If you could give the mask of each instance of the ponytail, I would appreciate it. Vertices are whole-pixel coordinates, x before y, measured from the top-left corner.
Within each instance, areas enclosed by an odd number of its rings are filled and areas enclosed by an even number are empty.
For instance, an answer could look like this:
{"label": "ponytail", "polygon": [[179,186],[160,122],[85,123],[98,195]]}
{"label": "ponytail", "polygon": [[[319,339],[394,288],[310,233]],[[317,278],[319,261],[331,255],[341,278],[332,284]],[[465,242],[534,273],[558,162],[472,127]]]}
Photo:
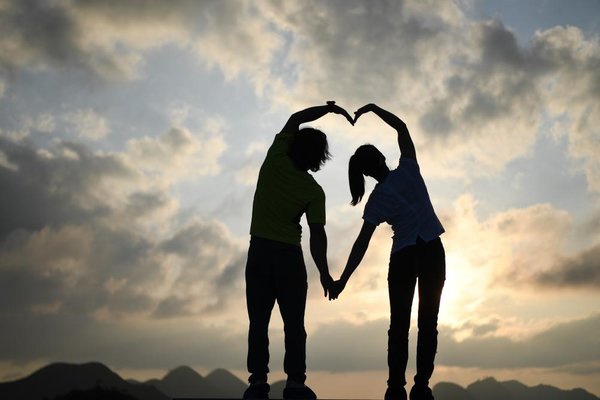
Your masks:
{"label": "ponytail", "polygon": [[357,148],[356,152],[351,157],[349,161],[348,174],[350,190],[352,198],[350,204],[353,206],[357,205],[363,198],[365,190],[365,182],[364,175],[373,176],[377,170],[379,164],[382,159],[385,160],[385,158],[377,148],[370,144],[366,144]]}
{"label": "ponytail", "polygon": [[361,200],[364,194],[365,190],[365,182],[359,157],[356,153],[349,159],[349,167],[348,171],[349,185],[352,198],[350,204],[355,207]]}

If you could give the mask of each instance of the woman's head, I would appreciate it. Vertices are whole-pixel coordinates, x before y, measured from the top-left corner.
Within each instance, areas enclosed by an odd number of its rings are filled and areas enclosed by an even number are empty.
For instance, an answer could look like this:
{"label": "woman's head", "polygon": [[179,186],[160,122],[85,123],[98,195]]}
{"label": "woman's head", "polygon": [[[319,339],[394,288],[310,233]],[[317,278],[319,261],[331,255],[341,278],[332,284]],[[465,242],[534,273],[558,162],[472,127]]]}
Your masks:
{"label": "woman's head", "polygon": [[359,147],[351,157],[349,161],[349,167],[348,172],[350,189],[352,198],[351,203],[353,206],[358,204],[361,200],[365,191],[365,183],[364,176],[376,176],[384,164],[385,166],[385,156],[374,146],[370,144],[366,144]]}
{"label": "woman's head", "polygon": [[302,128],[295,136],[293,141],[291,142],[288,154],[297,168],[305,171],[310,170],[314,172],[318,171],[325,161],[331,158],[328,148],[327,136],[322,131],[312,128]]}

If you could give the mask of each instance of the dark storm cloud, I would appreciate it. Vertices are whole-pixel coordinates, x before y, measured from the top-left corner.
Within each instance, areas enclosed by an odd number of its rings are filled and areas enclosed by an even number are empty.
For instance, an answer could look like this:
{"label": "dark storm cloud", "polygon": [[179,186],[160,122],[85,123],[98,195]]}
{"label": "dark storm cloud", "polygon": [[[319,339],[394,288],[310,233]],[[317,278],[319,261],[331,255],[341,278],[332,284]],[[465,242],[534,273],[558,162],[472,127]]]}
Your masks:
{"label": "dark storm cloud", "polygon": [[[39,59],[46,59],[52,62],[79,62],[84,57],[76,42],[78,30],[75,22],[60,3],[43,0],[25,0],[17,2],[2,1],[0,16],[0,25],[3,39],[0,41],[3,45],[3,51],[0,56],[1,63],[5,66],[10,66],[28,58]],[[9,42],[13,44],[12,51],[7,51]]]}
{"label": "dark storm cloud", "polygon": [[567,288],[586,288],[596,290],[600,288],[600,244],[582,252],[574,257],[564,258],[558,262],[552,270],[542,272],[534,277],[535,282],[541,286]]}
{"label": "dark storm cloud", "polygon": [[[147,232],[141,224],[164,223],[157,212],[174,201],[167,192],[147,188],[142,172],[134,168],[127,160],[127,154],[93,152],[81,144],[62,142],[45,151],[25,141],[15,141],[0,137],[0,150],[10,167],[0,166],[1,206],[3,210],[0,227],[0,299],[4,310],[9,313],[62,312],[87,315],[103,310],[115,314],[151,314],[158,316],[196,314],[205,309],[221,311],[229,305],[228,297],[239,297],[243,256],[238,244],[233,242],[226,228],[215,222],[198,220],[176,228],[171,238],[159,240]],[[172,269],[171,258],[174,254],[180,260],[181,272],[172,289],[176,295],[170,294],[168,287],[163,299],[155,290],[161,287]],[[185,145],[171,152],[173,157],[188,151]],[[182,302],[175,304],[178,295]],[[174,304],[182,307],[175,311]],[[195,290],[200,284],[202,291]]]}
{"label": "dark storm cloud", "polygon": [[525,340],[518,341],[504,337],[496,337],[470,338],[457,342],[442,331],[439,354],[440,363],[451,366],[489,368],[521,368],[534,367],[549,368],[578,363],[584,363],[597,360],[600,356],[600,350],[596,343],[600,333],[600,314],[588,318],[560,324],[554,326]]}
{"label": "dark storm cloud", "polygon": [[65,1],[35,0],[25,0],[16,2],[2,1],[0,9],[0,65],[10,70],[16,68],[70,67],[91,71],[94,75],[109,79],[117,79],[130,76],[135,62],[130,55],[92,41],[85,41],[89,28],[71,11],[71,2]]}
{"label": "dark storm cloud", "polygon": [[15,166],[16,170],[0,166],[0,186],[4,194],[0,197],[0,208],[2,212],[0,227],[0,240],[4,239],[11,232],[18,229],[38,230],[45,226],[57,226],[72,223],[81,223],[95,217],[105,215],[109,210],[106,204],[95,198],[94,190],[99,182],[106,179],[126,180],[131,178],[136,174],[115,156],[95,154],[80,144],[63,142],[53,149],[54,154],[39,151],[27,142],[16,142],[0,136],[0,150],[9,162]]}
{"label": "dark storm cloud", "polygon": [[[594,368],[587,364],[600,358],[600,349],[597,345],[597,339],[600,335],[600,314],[588,318],[555,325],[529,338],[519,341],[503,336],[486,335],[472,337],[459,341],[453,338],[453,331],[447,327],[440,326],[439,346],[437,359],[439,365],[472,368],[496,369],[505,368],[552,368],[578,365],[582,368]],[[311,363],[315,368],[332,371],[349,371],[385,369],[386,365],[387,332],[389,325],[389,320],[378,320],[358,325],[346,322],[339,322],[321,326],[309,337],[310,343],[308,350]],[[484,324],[483,330],[490,332],[490,327]],[[412,335],[410,343],[417,343]],[[411,335],[416,334],[414,329]]]}
{"label": "dark storm cloud", "polygon": [[11,328],[0,330],[0,359],[16,362],[27,362],[33,360],[60,360],[78,362],[101,359],[106,364],[118,367],[133,368],[162,368],[169,369],[183,364],[192,365],[205,365],[209,368],[221,367],[230,368],[242,368],[245,362],[246,340],[245,335],[233,333],[196,323],[178,324],[157,320],[147,323],[140,322],[130,323],[126,321],[100,321],[83,315],[65,314],[33,315],[8,316],[3,319],[3,325]]}

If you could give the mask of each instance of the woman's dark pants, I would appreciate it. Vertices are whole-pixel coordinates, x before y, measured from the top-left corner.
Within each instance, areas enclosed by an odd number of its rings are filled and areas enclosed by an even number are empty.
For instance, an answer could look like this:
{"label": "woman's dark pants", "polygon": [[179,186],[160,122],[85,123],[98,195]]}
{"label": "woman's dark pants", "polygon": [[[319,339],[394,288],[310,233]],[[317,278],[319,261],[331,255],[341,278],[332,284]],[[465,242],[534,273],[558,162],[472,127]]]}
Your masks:
{"label": "woman's dark pants", "polygon": [[250,374],[249,383],[267,380],[269,357],[269,348],[268,329],[271,313],[275,303],[277,301],[284,325],[285,345],[284,370],[288,377],[298,383],[304,383],[306,378],[306,332],[304,326],[304,320],[307,291],[307,275],[301,247],[261,238],[251,237],[245,274],[246,282],[246,295],[249,323],[247,367]]}
{"label": "woman's dark pants", "polygon": [[421,386],[427,386],[434,369],[434,361],[437,349],[437,321],[441,295],[445,279],[445,252],[440,238],[427,242],[419,238],[416,244],[392,253],[389,266],[388,281],[391,314],[390,318],[391,322],[388,334],[388,345],[389,387],[400,387],[406,384],[405,374],[408,357],[408,343],[412,303],[416,284],[418,284],[419,301],[418,312],[417,372],[414,378],[415,384]]}

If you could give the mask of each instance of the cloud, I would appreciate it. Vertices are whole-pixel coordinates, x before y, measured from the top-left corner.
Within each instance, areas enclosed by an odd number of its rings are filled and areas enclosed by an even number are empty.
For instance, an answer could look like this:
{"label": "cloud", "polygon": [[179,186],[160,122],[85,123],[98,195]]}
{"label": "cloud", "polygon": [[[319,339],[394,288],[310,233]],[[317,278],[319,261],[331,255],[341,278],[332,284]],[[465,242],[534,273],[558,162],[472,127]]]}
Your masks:
{"label": "cloud", "polygon": [[194,134],[184,127],[174,127],[159,137],[143,137],[130,139],[127,144],[127,158],[134,168],[139,169],[150,176],[157,175],[166,179],[168,184],[183,176],[197,176],[218,174],[220,167],[218,160],[227,147],[221,132],[221,123],[208,121],[199,134]]}
{"label": "cloud", "polygon": [[[184,323],[174,323],[168,320],[139,321],[141,320],[100,321],[82,315],[64,314],[35,316],[27,315],[12,315],[3,318],[11,329],[3,329],[0,333],[0,352],[2,360],[11,360],[18,363],[36,360],[81,362],[101,359],[104,363],[117,367],[170,369],[181,364],[204,366],[208,369],[219,367],[242,369],[245,362],[246,342],[246,334],[232,333],[208,325],[196,320],[189,320]],[[39,336],[43,331],[43,339]]]}
{"label": "cloud", "polygon": [[561,257],[559,261],[549,270],[538,273],[535,277],[535,282],[541,286],[552,287],[583,288],[596,289],[600,288],[600,244],[588,249],[572,257]]}
{"label": "cloud", "polygon": [[3,161],[0,167],[0,185],[6,192],[0,203],[5,212],[0,230],[0,271],[2,308],[6,313],[45,314],[74,314],[102,318],[126,315],[166,316],[174,312],[173,299],[182,298],[180,314],[195,315],[205,310],[220,311],[230,306],[231,295],[240,292],[244,258],[241,246],[224,225],[208,219],[196,218],[185,226],[178,222],[178,203],[168,190],[185,172],[198,176],[213,171],[223,143],[217,136],[201,141],[184,128],[174,128],[162,137],[132,141],[127,151],[111,153],[95,152],[83,145],[71,142],[59,142],[47,149],[36,148],[32,143],[0,137],[0,153]]}
{"label": "cloud", "polygon": [[487,368],[523,368],[532,367],[551,368],[579,363],[587,363],[597,360],[600,356],[597,347],[593,344],[600,331],[600,316],[594,315],[590,317],[557,324],[539,333],[520,341],[514,340],[508,337],[496,336],[489,336],[481,338],[474,337],[458,342],[451,337],[451,331],[444,332],[441,328],[440,347],[438,359],[440,364],[451,366]]}
{"label": "cloud", "polygon": [[110,130],[108,122],[105,118],[94,111],[90,109],[81,109],[66,113],[63,117],[66,123],[72,127],[78,137],[93,140],[100,140],[104,138],[109,134]]}
{"label": "cloud", "polygon": [[83,25],[69,7],[70,3],[65,1],[28,0],[16,3],[4,0],[0,6],[0,18],[2,29],[0,43],[0,65],[8,69],[27,67],[34,69],[61,66],[85,69],[105,79],[132,78],[140,59],[138,55],[132,52],[121,52],[113,46],[108,46],[91,39],[92,27]]}
{"label": "cloud", "polygon": [[[537,32],[526,46],[519,45],[512,31],[499,20],[469,21],[460,3],[431,4],[415,1],[334,1],[325,3],[303,2],[205,2],[181,1],[167,5],[157,2],[88,1],[84,2],[4,2],[0,10],[4,35],[0,36],[1,63],[10,69],[31,66],[81,68],[105,79],[130,79],[138,75],[144,56],[154,49],[171,44],[196,55],[200,63],[220,70],[228,81],[241,76],[248,77],[257,94],[269,96],[277,106],[295,109],[322,102],[324,97],[335,97],[341,103],[357,106],[373,100],[396,112],[407,120],[427,164],[436,175],[473,178],[498,173],[513,159],[526,155],[532,146],[545,118],[566,117],[569,121],[563,134],[568,135],[571,157],[583,159],[583,170],[593,191],[600,190],[599,166],[595,156],[599,151],[598,114],[600,46],[596,38],[585,36],[577,27],[559,27]],[[357,130],[347,137],[356,139],[360,134]],[[364,129],[373,129],[379,125],[367,124]]]}
{"label": "cloud", "polygon": [[[452,366],[466,368],[499,369],[504,368],[573,368],[576,364],[580,370],[591,367],[600,355],[598,348],[594,343],[600,332],[600,316],[594,315],[589,317],[555,324],[540,332],[521,340],[516,340],[506,336],[495,335],[475,336],[459,341],[454,338],[455,331],[448,326],[440,325],[438,353],[436,358],[438,366]],[[321,326],[309,336],[308,357],[314,369],[339,372],[344,371],[373,370],[386,369],[387,332],[390,322],[386,319],[379,319],[360,324],[339,321]],[[410,343],[415,343],[416,327],[411,333]]]}

